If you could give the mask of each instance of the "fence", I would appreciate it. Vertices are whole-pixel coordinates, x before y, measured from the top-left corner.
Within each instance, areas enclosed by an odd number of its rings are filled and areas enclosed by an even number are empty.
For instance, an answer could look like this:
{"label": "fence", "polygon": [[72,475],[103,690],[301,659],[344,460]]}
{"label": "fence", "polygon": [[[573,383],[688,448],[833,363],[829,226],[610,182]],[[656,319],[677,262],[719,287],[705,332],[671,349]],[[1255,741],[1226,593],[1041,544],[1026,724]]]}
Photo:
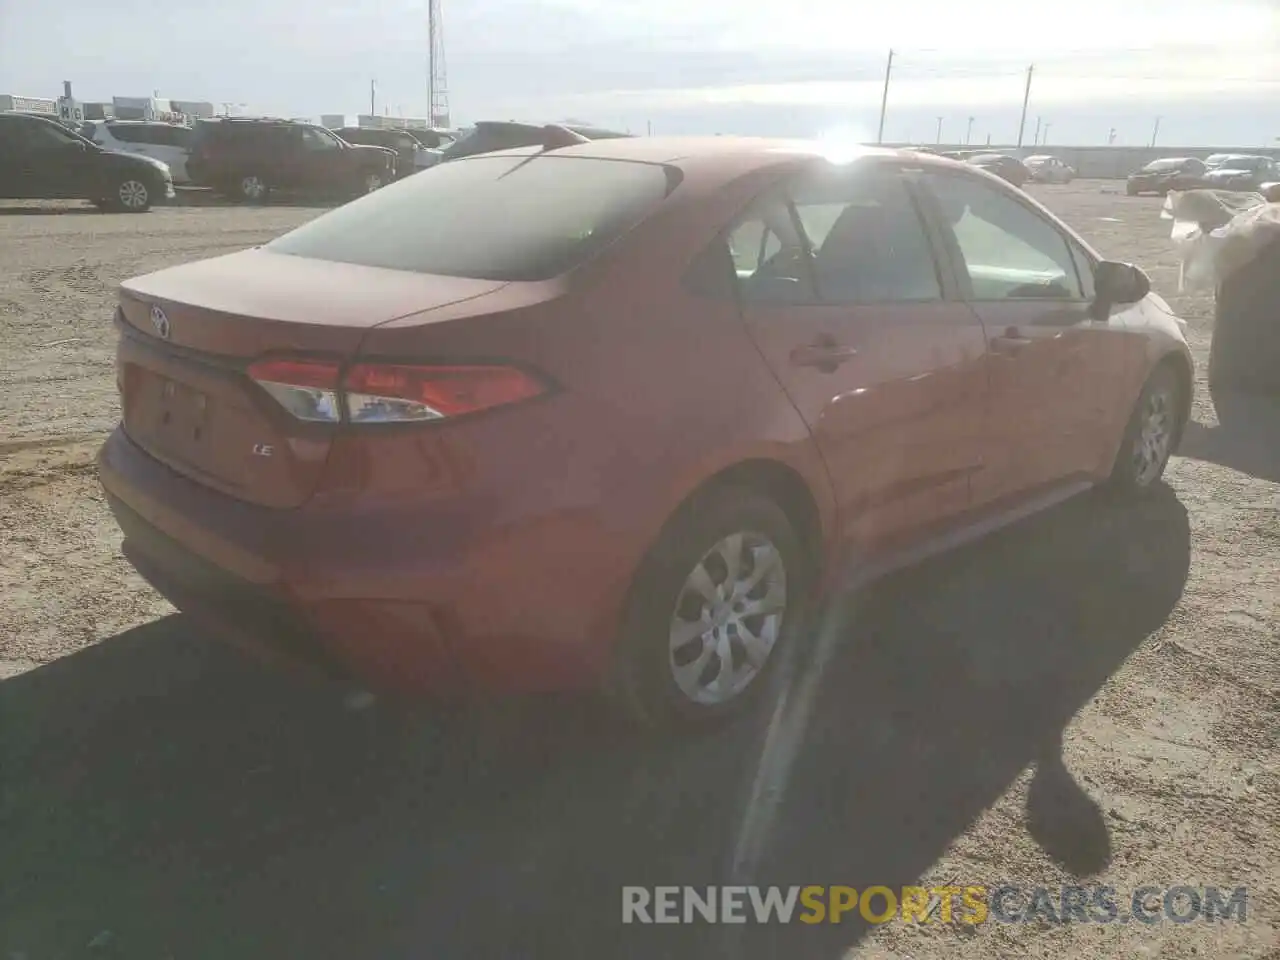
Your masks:
{"label": "fence", "polygon": [[1042,145],[1018,148],[1012,145],[995,145],[980,148],[972,145],[929,145],[930,149],[940,151],[975,150],[980,149],[984,152],[1009,154],[1024,157],[1039,154],[1059,157],[1074,168],[1081,178],[1122,179],[1153,160],[1169,157],[1196,157],[1202,159],[1217,153],[1261,155],[1280,159],[1280,149],[1251,147],[1143,147],[1089,146],[1081,147]]}

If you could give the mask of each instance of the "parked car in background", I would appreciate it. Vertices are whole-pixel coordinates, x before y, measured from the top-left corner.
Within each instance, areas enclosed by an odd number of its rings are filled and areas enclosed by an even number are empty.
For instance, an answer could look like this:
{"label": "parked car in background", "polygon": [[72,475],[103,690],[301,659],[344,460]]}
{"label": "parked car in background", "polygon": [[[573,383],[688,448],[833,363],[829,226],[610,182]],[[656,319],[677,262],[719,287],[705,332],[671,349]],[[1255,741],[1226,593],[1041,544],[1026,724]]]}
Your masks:
{"label": "parked car in background", "polygon": [[1229,155],[1212,168],[1207,170],[1203,176],[1203,186],[1208,188],[1238,191],[1259,191],[1263,185],[1280,180],[1280,169],[1275,160],[1267,156],[1249,155]]}
{"label": "parked car in background", "polygon": [[1025,159],[1024,164],[1030,172],[1033,181],[1047,183],[1068,183],[1076,177],[1076,171],[1062,159],[1051,155],[1033,155]]}
{"label": "parked car in background", "polygon": [[152,157],[168,165],[175,183],[185,184],[189,179],[185,168],[193,134],[191,127],[179,124],[155,121],[94,120],[85,122],[79,126],[79,134],[108,150]]}
{"label": "parked car in background", "polygon": [[1172,191],[1195,189],[1204,185],[1203,180],[1207,167],[1207,163],[1196,158],[1175,157],[1159,159],[1151,162],[1127,178],[1126,191],[1129,196],[1138,196],[1145,193],[1165,194]]}
{"label": "parked car in background", "polygon": [[249,202],[263,202],[275,191],[353,196],[374,191],[395,179],[396,152],[385,147],[349,144],[319,125],[283,119],[238,117],[200,120],[196,123],[186,170],[192,182]]}
{"label": "parked car in background", "polygon": [[349,144],[377,146],[395,151],[397,157],[396,172],[398,178],[407,176],[434,164],[427,151],[418,140],[407,132],[402,130],[353,127],[344,127],[332,131]]}
{"label": "parked car in background", "polygon": [[1139,268],[1107,260],[1028,195],[970,167],[908,151],[866,148],[833,164],[822,147],[754,139],[643,137],[534,147],[452,161],[332,211],[264,245],[124,281],[116,315],[123,420],[100,451],[100,477],[133,565],[181,609],[239,640],[402,694],[475,689],[604,689],[643,723],[714,720],[747,705],[800,627],[799,610],[816,585],[865,581],[1098,486],[1136,496],[1156,486],[1189,414],[1195,376],[1180,325]]}
{"label": "parked car in background", "polygon": [[1032,178],[1032,173],[1022,161],[1012,156],[996,154],[981,154],[967,158],[965,162],[991,173],[1017,187],[1021,187]]}
{"label": "parked car in background", "polygon": [[90,201],[103,210],[138,213],[173,199],[175,195],[170,169],[165,163],[150,157],[107,150],[52,119],[20,113],[0,113],[0,199],[81,199]]}
{"label": "parked car in background", "polygon": [[[489,152],[541,144],[546,134],[546,125],[513,121],[480,121],[442,150],[442,161],[450,161]],[[556,125],[588,140],[627,138],[630,134],[572,123],[565,123]]]}
{"label": "parked car in background", "polygon": [[414,128],[404,130],[426,148],[431,149],[443,149],[455,141],[458,135],[453,131],[434,129],[419,130]]}

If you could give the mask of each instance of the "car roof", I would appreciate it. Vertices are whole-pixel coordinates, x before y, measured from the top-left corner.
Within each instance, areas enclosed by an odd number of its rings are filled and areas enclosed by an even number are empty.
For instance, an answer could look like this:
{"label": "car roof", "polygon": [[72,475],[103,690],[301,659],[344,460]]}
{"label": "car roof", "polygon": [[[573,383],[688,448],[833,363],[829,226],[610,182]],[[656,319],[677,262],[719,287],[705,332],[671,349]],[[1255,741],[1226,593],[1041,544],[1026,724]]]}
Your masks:
{"label": "car roof", "polygon": [[[820,164],[825,160],[833,164],[846,165],[872,158],[897,159],[918,167],[974,169],[961,162],[912,150],[862,145],[836,147],[819,141],[727,136],[646,136],[590,141],[556,148],[547,155],[614,160],[660,164],[677,168],[687,178],[696,176],[705,188],[714,189],[720,184],[755,171]],[[523,156],[532,158],[544,152],[541,148],[529,146],[491,152],[459,159],[452,162],[467,162],[500,156]],[[686,190],[692,186],[686,178]]]}
{"label": "car roof", "polygon": [[[678,167],[696,163],[700,164],[736,160],[735,166],[754,165],[764,168],[798,155],[817,158],[838,156],[849,161],[871,156],[897,156],[927,159],[928,155],[909,151],[860,145],[836,150],[817,141],[728,136],[657,136],[612,138],[557,148],[554,153],[565,156],[577,156],[667,164]],[[503,152],[537,152],[537,148],[528,147]]]}
{"label": "car roof", "polygon": [[[631,134],[607,128],[570,121],[553,121],[554,125],[563,127],[591,139],[630,138]],[[548,124],[529,121],[507,120],[479,120],[472,127],[478,131],[505,129],[516,129],[531,133],[540,133]]]}

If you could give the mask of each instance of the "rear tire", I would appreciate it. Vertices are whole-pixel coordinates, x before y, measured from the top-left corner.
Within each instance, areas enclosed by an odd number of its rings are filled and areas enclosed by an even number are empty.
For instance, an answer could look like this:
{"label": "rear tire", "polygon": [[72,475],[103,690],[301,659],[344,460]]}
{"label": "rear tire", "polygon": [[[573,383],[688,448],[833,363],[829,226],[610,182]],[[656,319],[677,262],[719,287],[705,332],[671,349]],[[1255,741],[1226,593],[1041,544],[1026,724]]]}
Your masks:
{"label": "rear tire", "polygon": [[256,204],[262,204],[268,200],[270,193],[270,188],[265,178],[255,173],[249,173],[240,176],[235,182],[235,196],[244,202]]}
{"label": "rear tire", "polygon": [[1107,486],[1110,491],[1121,496],[1133,497],[1146,494],[1159,483],[1182,432],[1182,387],[1176,372],[1165,363],[1155,369],[1144,386],[1127,424]]}
{"label": "rear tire", "polygon": [[699,726],[723,721],[745,709],[758,696],[800,623],[802,606],[812,579],[812,564],[785,512],[772,500],[752,490],[734,487],[710,490],[686,504],[670,522],[643,563],[634,582],[612,668],[612,693],[630,721],[648,729]]}

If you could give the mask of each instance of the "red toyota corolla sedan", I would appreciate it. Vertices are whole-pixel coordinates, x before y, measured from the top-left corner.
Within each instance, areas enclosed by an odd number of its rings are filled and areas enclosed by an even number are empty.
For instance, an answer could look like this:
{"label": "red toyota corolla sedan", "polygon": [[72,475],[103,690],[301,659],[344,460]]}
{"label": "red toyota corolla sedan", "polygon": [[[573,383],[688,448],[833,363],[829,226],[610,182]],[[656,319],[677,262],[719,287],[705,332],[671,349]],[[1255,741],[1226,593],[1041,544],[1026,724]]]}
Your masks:
{"label": "red toyota corolla sedan", "polygon": [[384,693],[603,687],[646,722],[712,719],[747,702],[795,628],[800,599],[827,584],[865,578],[992,530],[1095,485],[1136,493],[1157,483],[1189,415],[1193,366],[1178,322],[1138,268],[1101,259],[1079,236],[1026,195],[968,164],[874,148],[834,162],[812,144],[719,138],[640,138],[506,151],[444,164],[333,211],[261,247],[131,279],[120,288],[118,376],[124,419],[100,453],[101,477],[135,567],[178,606],[258,649],[338,670]]}

